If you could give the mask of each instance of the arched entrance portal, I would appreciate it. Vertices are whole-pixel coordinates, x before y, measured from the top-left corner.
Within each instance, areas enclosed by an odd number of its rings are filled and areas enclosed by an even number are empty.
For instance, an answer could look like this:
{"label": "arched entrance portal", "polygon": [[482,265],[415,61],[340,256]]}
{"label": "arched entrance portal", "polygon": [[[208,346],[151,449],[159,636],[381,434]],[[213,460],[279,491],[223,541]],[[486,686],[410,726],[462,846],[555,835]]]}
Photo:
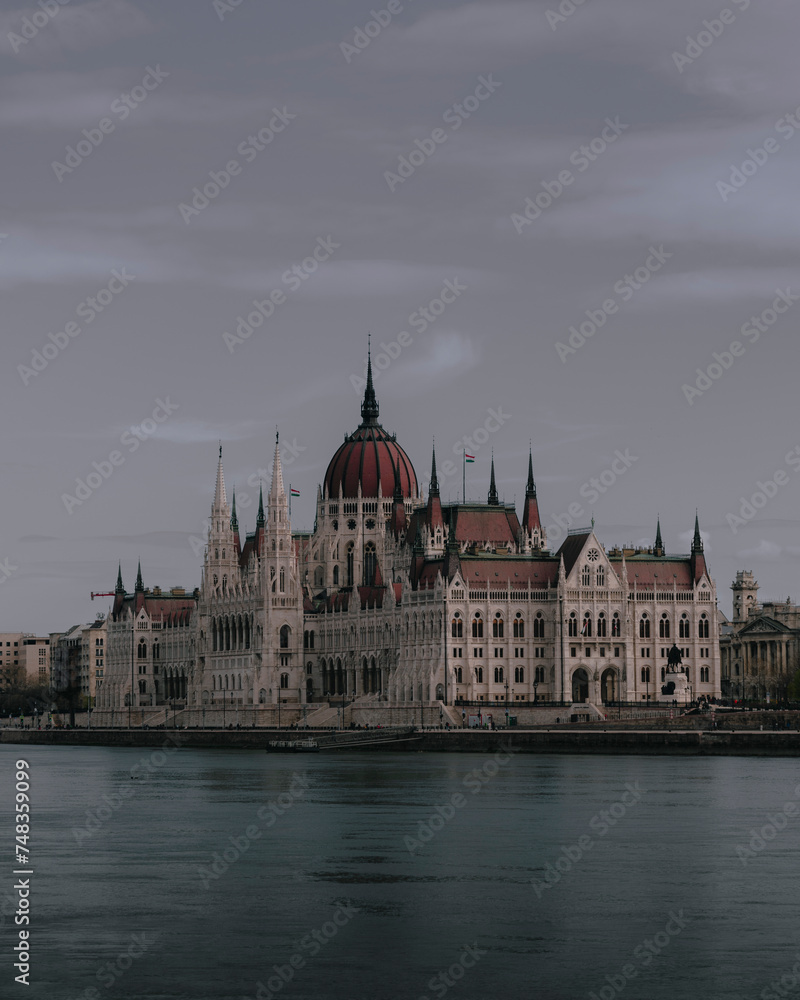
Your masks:
{"label": "arched entrance portal", "polygon": [[616,673],[612,668],[608,668],[603,673],[601,679],[601,696],[603,704],[611,704],[619,699]]}
{"label": "arched entrance portal", "polygon": [[572,679],[572,699],[573,703],[583,703],[588,702],[589,692],[589,679],[585,668],[578,668],[574,673]]}

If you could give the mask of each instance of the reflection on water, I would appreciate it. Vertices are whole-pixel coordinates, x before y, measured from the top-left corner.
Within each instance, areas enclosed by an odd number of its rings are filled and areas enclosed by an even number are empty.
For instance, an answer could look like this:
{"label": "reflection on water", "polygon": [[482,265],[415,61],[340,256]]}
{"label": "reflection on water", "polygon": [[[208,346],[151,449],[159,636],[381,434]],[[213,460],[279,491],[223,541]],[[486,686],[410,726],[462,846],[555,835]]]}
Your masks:
{"label": "reflection on water", "polygon": [[[790,816],[785,827],[745,864],[736,852],[789,801],[796,801],[797,765],[785,759],[516,755],[488,769],[485,755],[365,754],[271,756],[248,751],[178,751],[143,781],[129,778],[141,749],[3,748],[0,757],[7,790],[17,756],[27,757],[33,774],[33,982],[28,997],[192,1000],[279,996],[300,1000],[418,998],[567,998],[620,995],[637,999],[755,997],[794,965],[799,818]],[[7,899],[13,880],[8,852],[1,908],[7,942],[15,931]],[[10,846],[13,818],[6,794],[2,823]],[[6,957],[2,995],[12,995],[13,971]],[[639,787],[640,798],[624,797],[628,786]]]}

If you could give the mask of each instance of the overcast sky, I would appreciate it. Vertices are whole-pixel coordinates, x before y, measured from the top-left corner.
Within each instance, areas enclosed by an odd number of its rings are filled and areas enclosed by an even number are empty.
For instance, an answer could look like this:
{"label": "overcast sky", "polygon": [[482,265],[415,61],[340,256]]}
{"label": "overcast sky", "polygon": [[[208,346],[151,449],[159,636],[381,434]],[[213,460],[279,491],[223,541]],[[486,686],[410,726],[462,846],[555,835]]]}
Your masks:
{"label": "overcast sky", "polygon": [[[696,507],[724,611],[736,569],[752,568],[766,598],[799,598],[797,406],[800,228],[800,136],[787,118],[800,104],[800,8],[789,0],[755,3],[715,0],[588,0],[582,5],[528,2],[395,1],[379,25],[370,15],[387,3],[233,0],[95,0],[19,8],[5,0],[0,11],[0,111],[3,206],[0,222],[3,537],[0,552],[0,629],[48,632],[91,618],[109,604],[88,594],[113,589],[119,559],[129,591],[141,558],[146,586],[199,585],[198,548],[212,499],[218,442],[223,441],[227,482],[239,489],[241,522],[253,530],[258,479],[270,468],[276,425],[285,444],[285,479],[302,492],[292,509],[295,529],[313,526],[316,488],[335,449],[359,423],[359,384],[370,330],[376,359],[388,346],[376,383],[383,426],[396,433],[426,483],[435,435],[443,498],[460,496],[463,437],[472,439],[467,495],[485,498],[493,447],[500,493],[521,510],[530,440],[542,515],[557,548],[554,520],[573,507],[576,528],[594,519],[602,543],[652,543],[659,511],[667,551],[688,552]],[[256,299],[272,314],[248,335],[237,319],[253,312]],[[743,510],[760,483],[773,495]],[[714,380],[696,381],[721,356]],[[299,276],[288,270],[317,252]]]}

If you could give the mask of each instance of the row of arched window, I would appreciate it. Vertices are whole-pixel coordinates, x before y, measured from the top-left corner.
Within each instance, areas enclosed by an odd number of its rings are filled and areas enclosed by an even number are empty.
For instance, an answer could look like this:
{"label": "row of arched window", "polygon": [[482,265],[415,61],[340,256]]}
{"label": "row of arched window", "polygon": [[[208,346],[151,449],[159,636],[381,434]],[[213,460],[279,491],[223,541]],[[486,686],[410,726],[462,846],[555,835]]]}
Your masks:
{"label": "row of arched window", "polygon": [[211,618],[212,650],[219,651],[250,649],[251,645],[252,623],[253,617],[252,613],[248,615],[213,617]]}
{"label": "row of arched window", "polygon": [[[601,639],[608,636],[608,620],[604,612],[600,612],[595,623],[590,612],[586,612],[579,630],[579,622],[576,612],[572,612],[568,620],[568,635],[576,638],[579,634],[584,637],[590,637],[594,634]],[[615,612],[611,619],[611,637],[617,637],[621,636],[621,621],[619,613]]]}
{"label": "row of arched window", "polygon": [[[497,612],[492,620],[492,638],[504,638],[505,622],[502,612]],[[525,637],[525,619],[521,613],[517,612],[512,622],[512,637],[521,639]],[[476,612],[471,623],[471,635],[475,639],[484,637],[484,621],[480,612]],[[460,613],[456,612],[451,622],[451,637],[456,638],[464,638],[464,622]],[[543,616],[540,611],[533,620],[533,634],[535,638],[543,638],[545,634],[544,628],[545,624]]]}
{"label": "row of arched window", "polygon": [[[663,612],[658,622],[659,630],[659,638],[665,639],[671,637],[671,622],[669,616]],[[688,614],[684,613],[678,623],[678,637],[687,639],[691,637],[691,625]],[[639,638],[651,638],[651,622],[647,613],[643,613],[639,622]],[[709,638],[710,624],[707,614],[703,613],[698,621],[697,638]]]}

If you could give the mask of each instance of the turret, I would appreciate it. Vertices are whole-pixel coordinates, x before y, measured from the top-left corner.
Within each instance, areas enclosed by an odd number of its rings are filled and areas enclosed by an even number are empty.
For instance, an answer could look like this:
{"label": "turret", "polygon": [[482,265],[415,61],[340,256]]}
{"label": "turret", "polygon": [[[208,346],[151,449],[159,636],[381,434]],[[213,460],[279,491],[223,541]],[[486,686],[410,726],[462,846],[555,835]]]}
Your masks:
{"label": "turret", "polygon": [[493,454],[492,452],[491,467],[490,487],[487,501],[489,505],[499,506],[499,499],[495,479],[495,472]]}

